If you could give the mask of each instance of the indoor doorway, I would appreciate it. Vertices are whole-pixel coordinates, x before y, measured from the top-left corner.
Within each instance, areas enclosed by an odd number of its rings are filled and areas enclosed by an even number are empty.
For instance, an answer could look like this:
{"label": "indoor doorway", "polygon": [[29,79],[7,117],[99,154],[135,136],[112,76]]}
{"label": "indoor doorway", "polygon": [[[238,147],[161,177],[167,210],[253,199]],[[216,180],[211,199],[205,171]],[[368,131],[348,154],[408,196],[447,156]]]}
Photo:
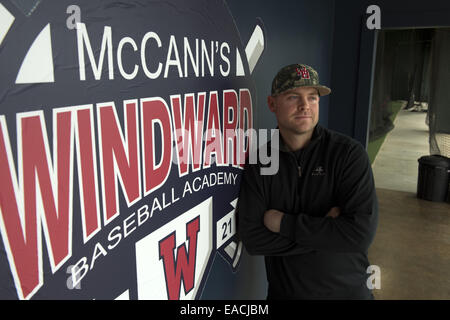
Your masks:
{"label": "indoor doorway", "polygon": [[[450,51],[450,28],[426,28],[424,29],[381,30],[378,35],[371,110],[368,151],[374,173],[376,187],[380,188],[415,193],[417,189],[418,159],[422,156],[433,154],[449,156],[450,122],[443,119],[450,119],[450,102],[449,91],[450,75],[448,70]],[[443,79],[446,83],[447,89],[441,88]]]}
{"label": "indoor doorway", "polygon": [[450,254],[448,238],[450,240],[450,203],[429,201],[417,198],[418,159],[424,155],[437,154],[449,156],[446,144],[450,135],[450,28],[429,28],[425,29],[380,30],[378,35],[373,84],[368,151],[372,164],[379,205],[379,221],[376,236],[369,250],[369,259],[372,264],[379,266],[381,273],[381,287],[373,292],[376,299],[450,299]]}

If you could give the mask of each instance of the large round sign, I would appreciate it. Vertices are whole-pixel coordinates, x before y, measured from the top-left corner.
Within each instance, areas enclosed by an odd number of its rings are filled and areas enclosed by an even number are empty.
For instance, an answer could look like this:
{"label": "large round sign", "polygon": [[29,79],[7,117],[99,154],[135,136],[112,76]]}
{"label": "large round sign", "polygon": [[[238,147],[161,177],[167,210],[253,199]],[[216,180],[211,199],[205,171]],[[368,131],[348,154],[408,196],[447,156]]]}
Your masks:
{"label": "large round sign", "polygon": [[257,26],[251,40],[244,46],[224,1],[143,1],[130,3],[109,1],[12,1],[0,4],[0,250],[0,298],[44,299],[199,299],[216,253],[227,260],[235,272],[243,245],[236,239],[236,220],[234,215],[243,163],[249,144],[242,132],[253,127],[255,87],[250,75],[264,47],[262,28]]}

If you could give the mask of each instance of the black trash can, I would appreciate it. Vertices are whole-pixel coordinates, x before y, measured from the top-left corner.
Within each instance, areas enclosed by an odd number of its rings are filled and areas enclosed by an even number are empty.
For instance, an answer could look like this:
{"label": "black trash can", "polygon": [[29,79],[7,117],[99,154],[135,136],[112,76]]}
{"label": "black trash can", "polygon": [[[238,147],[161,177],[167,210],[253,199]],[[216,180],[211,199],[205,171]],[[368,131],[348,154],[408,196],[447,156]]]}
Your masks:
{"label": "black trash can", "polygon": [[442,202],[446,201],[449,193],[450,173],[450,158],[438,155],[433,155],[429,156],[424,156],[418,159],[419,165],[417,192],[417,197],[423,199],[431,201]]}

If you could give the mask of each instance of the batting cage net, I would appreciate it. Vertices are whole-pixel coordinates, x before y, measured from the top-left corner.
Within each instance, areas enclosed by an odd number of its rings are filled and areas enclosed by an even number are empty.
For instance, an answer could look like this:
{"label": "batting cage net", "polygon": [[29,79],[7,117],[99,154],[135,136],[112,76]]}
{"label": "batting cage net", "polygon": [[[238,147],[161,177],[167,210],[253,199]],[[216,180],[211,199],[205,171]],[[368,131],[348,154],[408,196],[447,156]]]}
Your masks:
{"label": "batting cage net", "polygon": [[426,29],[382,30],[378,33],[375,69],[373,85],[369,142],[378,139],[394,128],[392,113],[399,111],[392,108],[392,101],[403,101],[402,108],[410,111],[427,112],[426,122],[429,128],[430,154],[436,154],[450,157],[450,28],[428,28]]}

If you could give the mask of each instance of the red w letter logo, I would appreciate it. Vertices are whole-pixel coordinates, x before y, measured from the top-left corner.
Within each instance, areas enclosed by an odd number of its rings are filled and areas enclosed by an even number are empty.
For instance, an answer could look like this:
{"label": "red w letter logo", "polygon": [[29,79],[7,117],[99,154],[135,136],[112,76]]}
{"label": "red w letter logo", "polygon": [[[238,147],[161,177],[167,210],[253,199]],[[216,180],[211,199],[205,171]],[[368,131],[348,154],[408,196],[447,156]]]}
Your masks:
{"label": "red w letter logo", "polygon": [[195,218],[186,225],[187,240],[189,241],[189,251],[187,254],[185,243],[177,248],[177,254],[176,259],[174,256],[175,242],[175,232],[172,233],[167,237],[159,242],[160,259],[163,260],[166,282],[167,293],[170,300],[178,300],[180,295],[181,279],[183,279],[184,290],[186,294],[192,290],[194,286],[194,280],[196,260],[197,250],[197,237],[200,227],[200,215]]}

